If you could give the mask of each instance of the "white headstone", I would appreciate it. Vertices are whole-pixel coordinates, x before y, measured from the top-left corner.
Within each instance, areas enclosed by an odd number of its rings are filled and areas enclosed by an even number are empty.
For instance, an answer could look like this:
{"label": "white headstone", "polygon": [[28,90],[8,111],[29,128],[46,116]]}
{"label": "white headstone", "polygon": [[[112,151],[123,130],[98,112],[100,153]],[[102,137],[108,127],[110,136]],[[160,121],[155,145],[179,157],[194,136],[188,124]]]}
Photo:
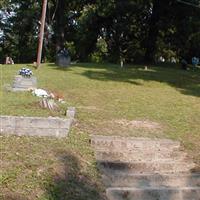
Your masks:
{"label": "white headstone", "polygon": [[16,75],[18,76],[15,76],[12,87],[13,92],[14,91],[29,91],[31,89],[36,89],[37,87],[37,78],[33,76],[31,77],[24,77],[20,75]]}

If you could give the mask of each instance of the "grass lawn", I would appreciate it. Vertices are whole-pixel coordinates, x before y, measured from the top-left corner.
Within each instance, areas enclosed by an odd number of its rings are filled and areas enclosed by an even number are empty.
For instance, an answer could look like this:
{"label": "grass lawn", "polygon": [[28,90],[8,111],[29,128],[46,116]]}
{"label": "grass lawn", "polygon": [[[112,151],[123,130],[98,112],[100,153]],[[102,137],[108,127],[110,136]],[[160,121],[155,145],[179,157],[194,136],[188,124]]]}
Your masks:
{"label": "grass lawn", "polygon": [[[94,158],[93,152],[89,144],[89,134],[117,135],[128,136],[140,136],[158,138],[169,138],[181,141],[186,150],[193,156],[195,161],[200,165],[200,71],[185,71],[171,67],[149,67],[148,70],[144,70],[144,66],[128,66],[122,70],[118,65],[102,64],[75,64],[66,69],[59,68],[52,64],[45,64],[37,71],[33,69],[34,74],[37,76],[39,87],[45,89],[58,93],[64,97],[66,104],[62,104],[60,111],[54,113],[41,109],[38,104],[39,99],[31,95],[31,93],[11,93],[4,90],[4,85],[11,83],[14,76],[23,65],[5,66],[0,66],[1,72],[1,81],[0,100],[1,104],[0,115],[48,116],[57,116],[64,117],[65,110],[67,106],[75,106],[77,109],[77,121],[68,139],[61,140],[46,138],[6,137],[1,135],[1,143],[0,147],[1,157],[1,168],[0,183],[3,197],[7,200],[11,199],[20,200],[30,199],[47,200],[53,200],[70,199],[77,200],[88,199],[103,199],[104,195]],[[133,120],[147,121],[151,126],[147,128],[133,125]],[[159,127],[153,127],[156,123]]]}

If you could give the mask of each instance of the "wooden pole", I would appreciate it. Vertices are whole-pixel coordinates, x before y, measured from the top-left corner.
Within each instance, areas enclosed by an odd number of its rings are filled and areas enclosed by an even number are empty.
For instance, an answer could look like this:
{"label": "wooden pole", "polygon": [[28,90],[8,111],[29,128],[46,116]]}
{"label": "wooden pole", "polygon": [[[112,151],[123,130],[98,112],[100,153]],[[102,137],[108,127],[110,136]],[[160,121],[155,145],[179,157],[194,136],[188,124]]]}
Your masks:
{"label": "wooden pole", "polygon": [[42,12],[41,23],[40,27],[39,40],[38,48],[37,57],[37,68],[39,68],[41,63],[42,54],[43,44],[44,35],[45,23],[46,14],[47,6],[47,0],[43,0],[43,5]]}

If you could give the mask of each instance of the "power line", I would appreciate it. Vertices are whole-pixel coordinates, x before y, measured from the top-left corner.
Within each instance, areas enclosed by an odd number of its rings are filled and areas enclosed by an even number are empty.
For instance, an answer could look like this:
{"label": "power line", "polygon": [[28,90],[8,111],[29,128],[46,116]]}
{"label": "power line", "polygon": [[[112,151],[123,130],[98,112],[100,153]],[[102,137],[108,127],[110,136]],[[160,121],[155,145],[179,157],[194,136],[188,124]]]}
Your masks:
{"label": "power line", "polygon": [[177,0],[177,2],[185,4],[196,8],[200,8],[200,5],[198,5],[188,2],[180,0]]}

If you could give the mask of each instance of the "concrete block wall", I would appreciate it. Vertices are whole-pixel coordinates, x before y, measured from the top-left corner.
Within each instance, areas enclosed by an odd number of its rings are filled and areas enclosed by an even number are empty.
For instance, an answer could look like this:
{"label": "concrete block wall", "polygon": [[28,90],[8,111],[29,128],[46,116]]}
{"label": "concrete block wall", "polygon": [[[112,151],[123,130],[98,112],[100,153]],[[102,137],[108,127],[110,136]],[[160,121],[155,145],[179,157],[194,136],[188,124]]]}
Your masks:
{"label": "concrete block wall", "polygon": [[[23,136],[21,135],[30,136],[39,136],[44,137],[42,136],[55,137],[67,137],[74,118],[69,117],[65,118],[50,117],[46,118],[40,117],[28,117],[8,116],[0,116],[0,133],[2,134]],[[75,113],[75,108],[74,111]]]}

